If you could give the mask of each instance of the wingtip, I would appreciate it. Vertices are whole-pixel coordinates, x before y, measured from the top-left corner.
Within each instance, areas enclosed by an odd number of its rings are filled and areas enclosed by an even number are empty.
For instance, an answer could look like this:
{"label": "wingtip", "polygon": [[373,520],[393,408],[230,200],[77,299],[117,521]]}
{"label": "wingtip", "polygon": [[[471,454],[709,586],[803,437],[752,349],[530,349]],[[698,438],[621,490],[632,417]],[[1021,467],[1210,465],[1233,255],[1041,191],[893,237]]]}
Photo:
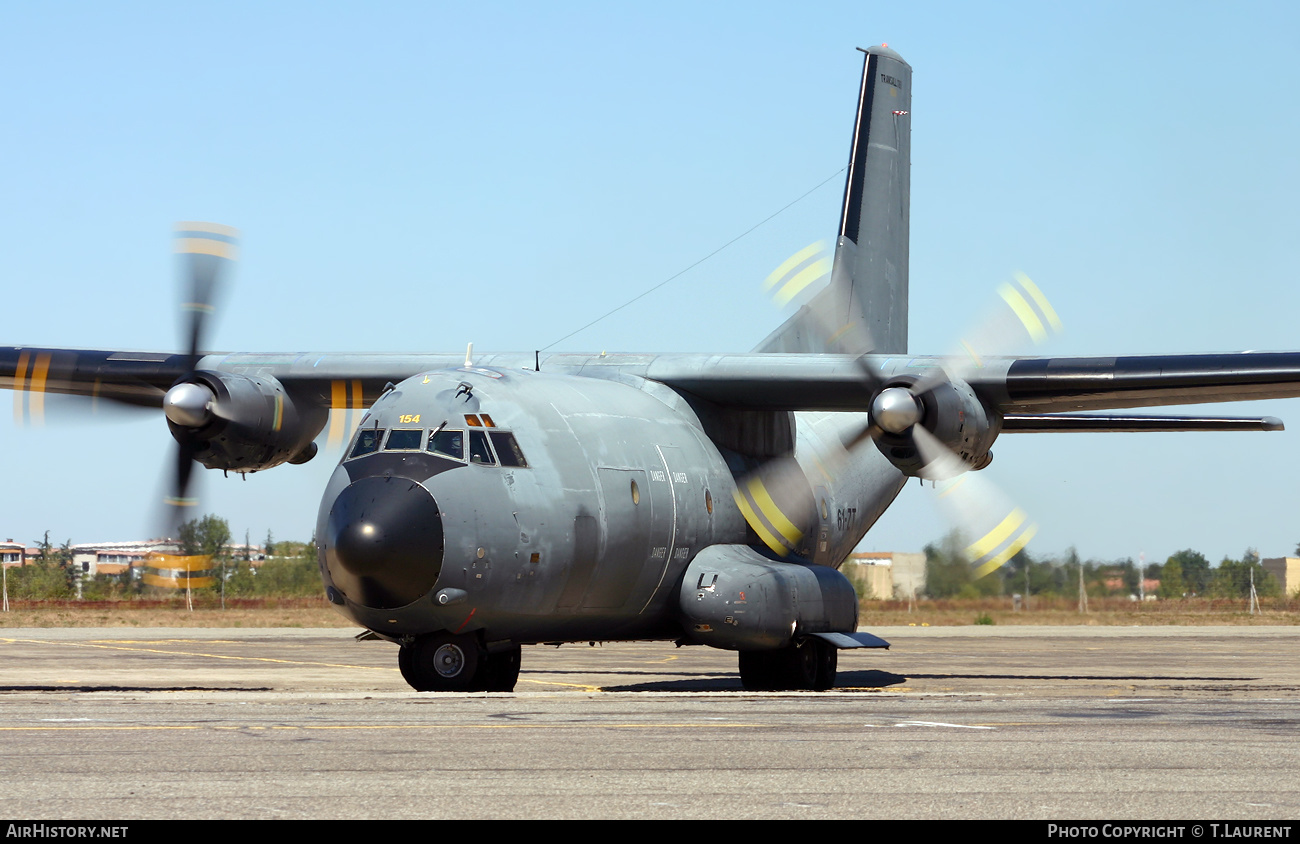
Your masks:
{"label": "wingtip", "polygon": [[1285,430],[1284,424],[1278,417],[1262,417],[1262,429],[1266,431],[1280,431]]}

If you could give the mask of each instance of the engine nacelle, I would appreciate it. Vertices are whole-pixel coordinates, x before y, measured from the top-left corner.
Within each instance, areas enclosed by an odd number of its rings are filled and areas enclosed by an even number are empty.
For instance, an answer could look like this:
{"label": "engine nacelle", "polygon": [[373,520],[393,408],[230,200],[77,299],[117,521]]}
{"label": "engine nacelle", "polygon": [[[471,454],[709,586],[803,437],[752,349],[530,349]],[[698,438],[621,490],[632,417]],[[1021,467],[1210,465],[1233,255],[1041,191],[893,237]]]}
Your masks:
{"label": "engine nacelle", "polygon": [[316,452],[314,440],[324,426],[329,409],[307,402],[296,402],[277,379],[210,371],[197,371],[188,379],[170,389],[163,405],[172,434],[180,444],[191,447],[193,459],[208,468],[240,472],[260,471],[287,462],[300,463],[310,459]]}
{"label": "engine nacelle", "polygon": [[[984,407],[969,384],[961,381],[945,380],[914,396],[920,407],[920,424],[971,469],[981,469],[991,461],[991,447],[1001,429],[1001,417]],[[918,451],[910,428],[899,433],[885,432],[876,439],[877,447],[899,470],[910,476],[921,476],[927,464],[926,458]],[[915,382],[910,380],[898,380],[887,384],[885,389],[893,387],[911,388]]]}

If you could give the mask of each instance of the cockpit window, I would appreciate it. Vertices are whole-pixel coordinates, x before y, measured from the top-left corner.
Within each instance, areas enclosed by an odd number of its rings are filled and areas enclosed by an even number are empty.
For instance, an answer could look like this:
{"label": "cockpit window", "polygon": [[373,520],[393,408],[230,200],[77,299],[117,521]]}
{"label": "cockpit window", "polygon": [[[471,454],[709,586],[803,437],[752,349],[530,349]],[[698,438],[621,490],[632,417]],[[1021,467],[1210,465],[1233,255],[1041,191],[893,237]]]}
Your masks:
{"label": "cockpit window", "polygon": [[380,443],[385,432],[383,429],[375,429],[362,429],[359,434],[355,445],[350,455],[351,459],[361,456],[372,453],[378,450]]}
{"label": "cockpit window", "polygon": [[502,466],[509,467],[527,467],[527,462],[513,434],[494,430],[489,433],[491,440]]}
{"label": "cockpit window", "polygon": [[419,450],[422,444],[423,434],[423,429],[393,429],[390,433],[385,444],[385,450]]}
{"label": "cockpit window", "polygon": [[464,432],[457,430],[440,430],[429,436],[428,451],[460,461],[464,461]]}
{"label": "cockpit window", "polygon": [[469,431],[470,439],[470,463],[494,466],[497,462],[490,449],[486,433],[482,430],[473,430]]}

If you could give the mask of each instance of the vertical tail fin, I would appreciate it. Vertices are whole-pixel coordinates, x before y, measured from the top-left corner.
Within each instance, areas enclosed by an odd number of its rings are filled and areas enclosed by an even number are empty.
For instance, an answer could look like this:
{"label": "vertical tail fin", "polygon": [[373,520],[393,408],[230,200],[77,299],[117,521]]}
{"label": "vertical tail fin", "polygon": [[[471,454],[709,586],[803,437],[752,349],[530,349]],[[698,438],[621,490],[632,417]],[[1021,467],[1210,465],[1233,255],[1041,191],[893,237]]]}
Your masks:
{"label": "vertical tail fin", "polygon": [[895,52],[884,45],[864,50],[864,64],[839,230],[830,284],[760,344],[757,352],[906,352],[908,323],[908,261],[910,190],[910,125],[911,67]]}

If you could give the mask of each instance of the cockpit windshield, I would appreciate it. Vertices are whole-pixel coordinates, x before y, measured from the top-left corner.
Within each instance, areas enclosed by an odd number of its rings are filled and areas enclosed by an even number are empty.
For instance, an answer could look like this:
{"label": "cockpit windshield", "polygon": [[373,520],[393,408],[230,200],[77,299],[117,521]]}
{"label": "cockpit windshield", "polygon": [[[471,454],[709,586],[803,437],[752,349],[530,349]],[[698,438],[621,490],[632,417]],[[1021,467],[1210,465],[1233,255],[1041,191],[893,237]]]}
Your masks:
{"label": "cockpit windshield", "polygon": [[430,436],[427,451],[464,462],[464,432],[457,430],[444,430],[437,431]]}
{"label": "cockpit windshield", "polygon": [[419,450],[422,444],[423,436],[423,429],[393,429],[390,434],[384,446],[385,450]]}

